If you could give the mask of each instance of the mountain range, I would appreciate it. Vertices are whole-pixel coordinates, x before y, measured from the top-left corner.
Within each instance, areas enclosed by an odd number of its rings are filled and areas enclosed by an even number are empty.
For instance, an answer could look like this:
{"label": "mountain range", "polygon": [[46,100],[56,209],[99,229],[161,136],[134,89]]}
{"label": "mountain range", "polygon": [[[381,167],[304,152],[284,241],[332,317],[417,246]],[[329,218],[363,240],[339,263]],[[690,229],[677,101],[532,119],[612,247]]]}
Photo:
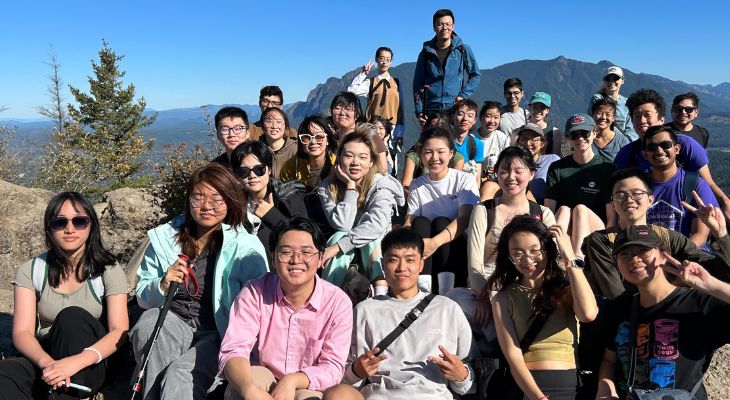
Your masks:
{"label": "mountain range", "polygon": [[[549,120],[555,126],[562,127],[568,116],[576,112],[585,112],[591,95],[599,88],[604,70],[613,64],[609,61],[593,63],[570,59],[561,56],[550,60],[521,60],[481,71],[481,82],[473,98],[479,104],[485,100],[495,100],[503,102],[502,87],[504,80],[510,77],[521,77],[525,87],[524,107],[534,91],[544,91],[552,96],[552,104]],[[668,109],[674,96],[692,90],[700,96],[701,112],[697,122],[711,130],[710,147],[730,147],[730,136],[725,134],[730,130],[730,81],[715,86],[694,84],[671,80],[657,75],[633,72],[624,67],[625,81],[621,94],[625,96],[640,88],[653,88],[665,97]],[[204,116],[206,111],[211,121],[213,116],[223,105],[210,104],[205,106],[158,111],[157,122],[144,130],[148,137],[155,139],[158,145],[183,141],[190,143],[201,143],[209,140],[210,129]],[[331,100],[337,92],[345,90],[354,77],[360,72],[359,68],[338,77],[330,77],[323,83],[317,84],[309,93],[306,100],[285,105],[292,126],[296,127],[303,118],[314,113],[327,114]],[[4,120],[3,124],[14,126],[17,131],[12,145],[27,151],[46,142],[52,125],[49,120],[21,121]],[[401,64],[391,69],[391,74],[400,80],[405,103],[406,127],[406,143],[412,143],[417,137],[417,127],[411,95],[411,82],[416,63],[410,62]],[[252,122],[259,120],[260,112],[258,105],[238,105],[247,112]]]}

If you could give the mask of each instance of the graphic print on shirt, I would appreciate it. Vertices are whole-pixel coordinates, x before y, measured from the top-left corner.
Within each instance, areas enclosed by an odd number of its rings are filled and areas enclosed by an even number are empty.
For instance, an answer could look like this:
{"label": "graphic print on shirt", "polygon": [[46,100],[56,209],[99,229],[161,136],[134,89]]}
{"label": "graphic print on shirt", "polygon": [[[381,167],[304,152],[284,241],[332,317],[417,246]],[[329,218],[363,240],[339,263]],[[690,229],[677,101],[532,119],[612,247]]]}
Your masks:
{"label": "graphic print on shirt", "polygon": [[[637,329],[636,346],[637,354],[634,386],[647,389],[668,388],[673,388],[676,380],[676,361],[680,355],[678,350],[679,332],[679,321],[672,319],[658,319],[650,324],[638,324]],[[617,356],[621,363],[625,379],[620,382],[621,389],[626,390],[630,361],[628,352],[629,330],[629,322],[623,321],[618,328],[615,340]]]}
{"label": "graphic print on shirt", "polygon": [[647,223],[666,227],[669,229],[680,232],[685,214],[683,209],[665,201],[658,199],[647,209]]}

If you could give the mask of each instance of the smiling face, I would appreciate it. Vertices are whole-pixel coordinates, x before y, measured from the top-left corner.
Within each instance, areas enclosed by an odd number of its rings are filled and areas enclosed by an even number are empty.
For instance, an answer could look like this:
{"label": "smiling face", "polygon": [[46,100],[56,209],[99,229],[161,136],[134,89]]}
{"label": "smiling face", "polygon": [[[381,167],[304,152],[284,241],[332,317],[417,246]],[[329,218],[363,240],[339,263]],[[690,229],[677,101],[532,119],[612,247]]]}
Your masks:
{"label": "smiling face", "polygon": [[207,183],[200,183],[194,187],[190,194],[189,203],[191,216],[200,228],[204,231],[217,227],[225,218],[227,214],[227,205],[219,192]]}
{"label": "smiling face", "polygon": [[633,110],[632,117],[632,122],[635,130],[641,137],[652,126],[660,125],[664,123],[664,116],[660,116],[657,111],[656,106],[652,103],[645,103],[640,105]]}
{"label": "smiling face", "polygon": [[613,186],[611,203],[619,216],[619,221],[622,226],[645,224],[647,209],[654,199],[652,195],[648,195],[646,187],[642,180],[636,177],[630,177],[619,181]]}
{"label": "smiling face", "polygon": [[339,133],[346,133],[354,130],[356,119],[357,118],[354,104],[350,104],[349,106],[339,105],[336,106],[330,110],[334,122],[336,126]]}
{"label": "smiling face", "polygon": [[454,124],[458,131],[458,136],[463,137],[471,130],[476,121],[477,111],[465,106],[461,106],[454,115]]}
{"label": "smiling face", "polygon": [[522,275],[522,279],[535,280],[541,277],[544,273],[547,261],[542,250],[542,246],[538,237],[531,232],[518,232],[511,236],[508,242],[510,256],[518,273]]}
{"label": "smiling face", "polygon": [[423,164],[428,171],[432,179],[439,179],[445,176],[448,172],[448,166],[449,162],[453,156],[454,151],[449,146],[446,138],[432,138],[425,141],[421,150],[421,160]]}
{"label": "smiling face", "polygon": [[338,162],[341,168],[349,178],[358,183],[367,175],[373,165],[373,159],[369,147],[364,143],[356,141],[351,141],[344,144]]}
{"label": "smiling face", "polygon": [[610,130],[612,125],[615,120],[615,108],[608,105],[602,105],[598,106],[593,114],[593,118],[596,124],[596,126],[600,131]]}
{"label": "smiling face", "polygon": [[381,122],[376,122],[373,124],[376,132],[379,138],[385,142],[385,139],[388,135],[385,128]]}
{"label": "smiling face", "polygon": [[392,53],[385,50],[381,50],[377,56],[376,61],[379,73],[382,74],[388,71],[391,65],[392,61]]}
{"label": "smiling face", "polygon": [[605,91],[609,94],[615,94],[619,93],[621,87],[624,83],[624,79],[615,74],[608,74],[603,79],[603,87]]}
{"label": "smiling face", "polygon": [[316,158],[322,156],[326,151],[328,145],[327,134],[323,128],[316,124],[313,123],[309,125],[308,131],[310,135],[315,137],[307,144],[303,146],[304,152],[311,158]]}
{"label": "smiling face", "polygon": [[487,109],[481,118],[481,125],[487,133],[491,133],[498,129],[501,118],[500,110],[497,108],[490,108],[492,109]]}
{"label": "smiling face", "polygon": [[[321,254],[316,247],[311,236],[308,232],[296,230],[291,230],[284,233],[281,237],[275,251],[276,253],[274,258],[276,270],[279,277],[282,289],[285,294],[290,293],[303,287],[313,286],[317,269],[321,266]],[[284,261],[280,261],[281,253],[288,253],[291,255],[289,259]],[[307,261],[302,258],[313,257]]]}
{"label": "smiling face", "polygon": [[665,258],[657,248],[647,247],[640,245],[631,245],[620,250],[615,259],[617,265],[620,273],[624,280],[637,286],[643,286],[647,284],[654,278],[656,274],[663,274],[663,271],[656,271],[666,262]]}
{"label": "smiling face", "polygon": [[270,169],[264,166],[266,170],[262,176],[257,176],[253,169],[259,166],[263,166],[256,156],[249,154],[242,159],[241,167],[249,168],[251,171],[248,176],[240,178],[243,188],[247,193],[256,194],[266,190],[270,177]]}
{"label": "smiling face", "polygon": [[70,255],[77,255],[82,254],[85,249],[86,240],[88,240],[91,226],[89,224],[84,228],[76,228],[71,220],[77,216],[90,217],[82,211],[80,207],[75,208],[73,204],[70,200],[66,200],[55,217],[67,218],[66,226],[62,229],[56,230],[52,230],[51,234],[54,242],[65,252]]}
{"label": "smiling face", "polygon": [[283,103],[281,97],[277,95],[271,95],[269,96],[264,96],[260,98],[259,103],[260,108],[262,113],[263,113],[265,109],[270,107],[283,108]]}
{"label": "smiling face", "polygon": [[437,39],[442,40],[448,40],[451,36],[453,32],[454,28],[454,22],[451,16],[443,16],[437,20],[433,27]]}
{"label": "smiling face", "polygon": [[[221,119],[217,127],[218,137],[219,140],[229,154],[241,143],[248,139],[248,128],[244,120],[239,117],[226,117]],[[242,126],[243,128],[242,132],[238,134],[234,133],[234,129],[240,130]]]}
{"label": "smiling face", "polygon": [[[699,109],[694,103],[692,99],[684,99],[677,104],[672,107],[672,117],[674,124],[680,127],[684,127],[693,122],[697,117],[699,113]],[[692,109],[688,114],[687,110]]]}
{"label": "smiling face", "polygon": [[545,120],[551,109],[544,104],[537,102],[531,104],[528,106],[530,114],[530,122],[537,123]]}
{"label": "smiling face", "polygon": [[262,124],[262,129],[267,138],[270,143],[276,141],[280,139],[284,136],[286,129],[286,122],[282,116],[278,111],[270,111],[263,117]]}
{"label": "smiling face", "polygon": [[510,163],[504,161],[498,166],[497,175],[498,183],[503,192],[503,194],[512,196],[524,194],[529,183],[534,176],[534,172],[529,169],[519,158],[513,158]]}
{"label": "smiling face", "polygon": [[595,137],[595,133],[591,131],[581,130],[577,130],[579,131],[574,131],[568,134],[566,134],[566,138],[573,148],[575,152],[584,152],[590,149],[592,144]]}
{"label": "smiling face", "polygon": [[518,133],[517,143],[522,146],[526,148],[530,151],[533,156],[537,156],[541,154],[546,146],[546,142],[543,136],[537,134],[528,130],[523,130],[519,135]]}
{"label": "smiling face", "polygon": [[680,149],[680,145],[673,143],[671,136],[668,132],[660,132],[646,140],[645,150],[643,152],[644,156],[652,167],[652,168],[663,169],[676,165],[676,157]]}
{"label": "smiling face", "polygon": [[418,292],[417,284],[419,275],[423,268],[424,264],[423,258],[417,248],[394,248],[392,247],[387,250],[382,259],[384,275],[392,294],[395,295],[412,291]]}
{"label": "smiling face", "polygon": [[523,90],[517,86],[513,86],[504,91],[504,96],[506,104],[511,107],[515,107],[519,105],[524,94]]}

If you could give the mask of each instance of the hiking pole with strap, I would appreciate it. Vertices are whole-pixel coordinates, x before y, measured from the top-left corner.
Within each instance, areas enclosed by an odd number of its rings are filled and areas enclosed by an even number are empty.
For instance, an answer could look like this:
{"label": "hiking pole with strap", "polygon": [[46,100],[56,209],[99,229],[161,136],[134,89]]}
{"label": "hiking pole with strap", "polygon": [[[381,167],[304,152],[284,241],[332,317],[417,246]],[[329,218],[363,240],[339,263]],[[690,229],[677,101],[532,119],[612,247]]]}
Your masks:
{"label": "hiking pole with strap", "polygon": [[[171,282],[163,305],[160,311],[151,335],[145,347],[144,355],[140,369],[137,375],[137,378],[132,388],[132,395],[131,400],[134,400],[137,394],[142,391],[142,381],[143,381],[149,359],[152,352],[158,336],[170,307],[173,298],[179,287],[179,282]],[[178,257],[187,263],[189,257],[181,254]]]}

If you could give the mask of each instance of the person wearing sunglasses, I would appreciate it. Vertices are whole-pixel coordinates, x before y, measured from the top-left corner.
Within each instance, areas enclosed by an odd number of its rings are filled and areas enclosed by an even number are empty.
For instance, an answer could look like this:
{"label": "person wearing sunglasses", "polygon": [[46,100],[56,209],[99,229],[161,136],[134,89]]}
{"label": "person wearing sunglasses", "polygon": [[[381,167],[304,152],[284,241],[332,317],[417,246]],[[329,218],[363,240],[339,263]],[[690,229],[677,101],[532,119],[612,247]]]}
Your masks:
{"label": "person wearing sunglasses", "polygon": [[693,202],[687,194],[695,191],[704,204],[719,207],[718,203],[707,182],[695,173],[689,173],[677,165],[676,159],[680,146],[677,142],[677,137],[670,126],[666,125],[650,127],[642,138],[644,145],[643,154],[651,166],[650,173],[652,180],[652,189],[654,200],[647,212],[647,222],[678,231],[688,237],[702,250],[709,251],[707,244],[709,228],[682,206],[682,201]]}
{"label": "person wearing sunglasses", "polygon": [[608,217],[614,218],[613,210],[606,195],[608,180],[616,168],[614,164],[601,155],[594,153],[592,145],[595,134],[595,123],[590,115],[579,113],[570,117],[566,122],[565,137],[573,149],[573,153],[551,164],[549,168],[545,192],[545,205],[555,213],[556,220],[571,236],[573,243],[573,251],[578,257],[582,257],[581,246],[583,239],[592,232],[605,227]]}
{"label": "person wearing sunglasses", "polygon": [[334,151],[337,143],[334,136],[334,131],[326,119],[318,115],[313,115],[305,118],[299,126],[298,131],[298,145],[296,154],[283,164],[280,176],[280,180],[284,182],[294,180],[298,181],[305,185],[308,192],[315,189],[323,179],[327,177],[335,163]]}
{"label": "person wearing sunglasses", "polygon": [[[124,272],[102,243],[100,225],[95,210],[89,201],[77,192],[62,192],[53,197],[46,208],[43,221],[47,251],[18,267],[14,282],[14,308],[11,340],[21,356],[0,360],[0,399],[26,399],[45,398],[72,399],[85,398],[98,392],[106,377],[107,365],[103,360],[111,356],[125,340],[129,324],[127,310],[128,287]],[[68,388],[70,383],[87,386],[92,392],[83,392]],[[99,319],[105,311],[106,322]]]}
{"label": "person wearing sunglasses", "polygon": [[280,221],[288,217],[299,216],[307,217],[307,210],[305,206],[303,184],[282,183],[271,176],[273,157],[267,146],[259,141],[249,141],[241,144],[234,151],[231,157],[231,166],[235,165],[234,172],[240,181],[246,197],[246,220],[244,224],[248,232],[256,235],[265,246],[269,263],[273,263],[273,252],[267,246],[271,232]]}
{"label": "person wearing sunglasses", "polygon": [[150,242],[137,273],[139,280],[136,287],[137,301],[145,311],[129,334],[138,369],[162,306],[173,282],[179,284],[178,290],[172,294],[173,298],[153,350],[148,360],[143,392],[145,399],[173,398],[178,400],[191,399],[205,399],[207,391],[214,381],[220,342],[227,328],[230,308],[235,297],[247,281],[258,277],[268,271],[266,252],[257,237],[246,232],[243,226],[246,214],[239,182],[230,170],[218,164],[212,163],[195,171],[189,180],[184,194],[186,199],[184,214],[147,232]]}
{"label": "person wearing sunglasses", "polygon": [[[269,107],[262,113],[262,124],[263,134],[260,140],[266,144],[272,155],[272,163],[270,171],[273,178],[280,179],[280,172],[285,162],[295,155],[297,148],[297,140],[288,136],[286,133],[289,129],[289,123],[287,115],[281,108],[273,107]],[[239,165],[231,164],[233,169]]]}
{"label": "person wearing sunglasses", "polygon": [[707,129],[693,123],[699,114],[699,97],[693,92],[690,92],[678,95],[673,99],[671,111],[672,120],[671,124],[674,131],[688,136],[694,139],[701,144],[703,148],[706,148],[709,140],[709,133]]}
{"label": "person wearing sunglasses", "polygon": [[614,125],[616,132],[627,137],[632,141],[638,139],[639,135],[635,130],[633,126],[631,115],[627,106],[627,98],[620,94],[620,90],[624,82],[624,73],[623,69],[617,66],[611,66],[605,70],[600,89],[591,99],[588,109],[588,113],[592,115],[592,103],[602,98],[609,98],[616,103],[616,109]]}
{"label": "person wearing sunglasses", "polygon": [[[583,272],[583,261],[573,253],[570,236],[559,224],[548,227],[541,221],[529,215],[520,215],[515,217],[504,227],[498,241],[495,273],[487,280],[485,291],[497,294],[490,298],[498,342],[517,386],[498,397],[505,399],[523,398],[530,399],[572,400],[576,398],[577,386],[577,374],[578,322],[585,323],[593,321],[598,313],[597,303]],[[543,324],[528,344],[523,341],[540,313],[546,313]]]}
{"label": "person wearing sunglasses", "polygon": [[271,233],[269,245],[274,251],[275,271],[247,283],[232,305],[229,326],[222,341],[217,371],[230,382],[224,397],[229,400],[248,399],[320,399],[324,391],[342,381],[352,336],[353,318],[352,303],[341,289],[317,276],[317,272],[322,266],[326,238],[313,221],[299,216],[281,221]]}
{"label": "person wearing sunglasses", "polygon": [[390,228],[392,215],[396,206],[405,206],[405,200],[402,187],[398,181],[391,176],[378,173],[375,163],[377,159],[375,144],[372,139],[374,128],[371,124],[361,124],[355,131],[342,137],[337,156],[337,163],[330,176],[321,183],[317,191],[328,222],[336,232],[327,242],[327,247],[322,256],[325,267],[322,274],[322,278],[338,286],[342,286],[349,266],[356,254],[355,250],[359,249],[360,258],[359,263],[365,271],[370,271],[368,278],[371,282],[382,283],[383,293],[385,289],[381,264],[380,243],[381,239]]}
{"label": "person wearing sunglasses", "polygon": [[241,143],[249,139],[249,128],[248,117],[245,111],[237,107],[223,107],[215,115],[214,120],[217,137],[224,149],[224,152],[214,159],[212,162],[221,164],[229,168],[230,153]]}

